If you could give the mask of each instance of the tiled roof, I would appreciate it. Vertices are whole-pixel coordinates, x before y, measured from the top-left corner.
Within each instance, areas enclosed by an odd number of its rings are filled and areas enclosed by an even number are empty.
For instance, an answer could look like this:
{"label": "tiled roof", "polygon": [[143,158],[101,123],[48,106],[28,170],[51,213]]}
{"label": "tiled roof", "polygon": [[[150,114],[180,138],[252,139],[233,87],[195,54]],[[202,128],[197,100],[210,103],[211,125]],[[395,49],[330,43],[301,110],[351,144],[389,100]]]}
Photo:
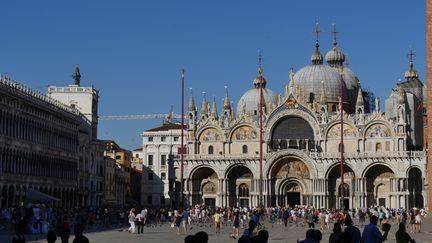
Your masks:
{"label": "tiled roof", "polygon": [[154,128],[147,130],[147,132],[151,132],[164,131],[173,130],[177,130],[181,129],[181,124],[166,123],[162,125],[162,126]]}

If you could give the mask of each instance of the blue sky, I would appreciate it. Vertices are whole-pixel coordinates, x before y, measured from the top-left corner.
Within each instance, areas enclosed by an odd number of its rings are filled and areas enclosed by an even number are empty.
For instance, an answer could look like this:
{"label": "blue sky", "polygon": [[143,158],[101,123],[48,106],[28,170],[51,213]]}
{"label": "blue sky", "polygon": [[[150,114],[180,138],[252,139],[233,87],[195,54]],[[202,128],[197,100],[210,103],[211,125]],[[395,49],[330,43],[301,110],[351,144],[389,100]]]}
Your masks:
{"label": "blue sky", "polygon": [[[252,81],[257,73],[257,53],[260,48],[264,56],[264,72],[269,88],[279,93],[283,92],[283,85],[289,81],[288,74],[290,66],[297,70],[310,63],[310,57],[314,49],[314,37],[312,33],[315,20],[319,21],[322,31],[320,39],[322,54],[326,53],[331,47],[331,24],[336,23],[339,32],[338,45],[348,56],[349,66],[361,80],[362,86],[371,90],[382,99],[386,97],[408,67],[407,53],[412,46],[416,54],[415,67],[419,72],[421,78],[425,83],[425,0],[348,1],[344,0],[236,1],[73,1],[47,1],[1,1],[0,6],[2,17],[0,24],[0,73],[5,73],[14,79],[45,92],[47,85],[65,85],[73,82],[71,77],[75,64],[80,66],[83,85],[93,85],[100,90],[99,115],[151,114],[168,112],[172,104],[176,113],[180,113],[180,72],[183,64],[186,70],[186,88],[192,87],[198,106],[201,101],[201,92],[206,91],[209,98],[215,96],[220,106],[224,91],[224,85],[228,86],[231,99],[236,103],[243,93],[252,87]],[[99,139],[115,139],[123,147],[133,149],[141,145],[140,132],[161,124],[161,119],[129,121],[101,121],[99,127]]]}

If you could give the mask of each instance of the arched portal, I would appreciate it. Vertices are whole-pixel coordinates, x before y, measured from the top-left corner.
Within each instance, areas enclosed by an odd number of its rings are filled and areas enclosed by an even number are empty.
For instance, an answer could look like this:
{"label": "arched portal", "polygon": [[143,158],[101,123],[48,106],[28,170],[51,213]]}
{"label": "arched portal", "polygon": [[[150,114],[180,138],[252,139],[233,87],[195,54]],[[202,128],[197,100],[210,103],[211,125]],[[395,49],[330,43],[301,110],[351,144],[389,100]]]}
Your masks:
{"label": "arched portal", "polygon": [[209,206],[216,206],[216,201],[218,189],[218,177],[216,173],[212,168],[208,167],[201,167],[196,170],[192,175],[191,180],[192,186],[191,184],[192,194],[192,205],[201,204],[205,204]]}
{"label": "arched portal", "polygon": [[391,184],[390,179],[395,177],[394,173],[387,165],[378,164],[369,168],[365,174],[366,182],[366,197],[367,203],[366,201],[368,207],[373,206],[380,206],[389,207],[391,202],[390,200],[391,188]]}
{"label": "arched portal", "polygon": [[275,125],[272,131],[271,137],[272,141],[271,145],[274,150],[291,148],[300,149],[310,149],[314,148],[314,132],[312,128],[308,122],[302,118],[293,116],[288,116],[278,121]]}
{"label": "arched portal", "polygon": [[418,208],[423,208],[424,206],[424,202],[422,193],[423,183],[422,174],[419,168],[411,168],[408,173],[408,181],[409,201],[409,208],[417,207]]}
{"label": "arched portal", "polygon": [[282,187],[283,198],[282,196],[281,199],[280,205],[288,207],[295,207],[298,205],[302,205],[302,191],[301,186],[299,182],[295,180],[288,180]]}
{"label": "arched portal", "polygon": [[[243,165],[239,165],[234,167],[229,171],[227,175],[228,185],[228,197],[229,201],[228,206],[251,206],[250,203],[249,193],[252,183],[253,175],[250,169]],[[246,186],[248,192],[246,197],[245,189],[246,191]],[[241,192],[243,192],[241,196]]]}
{"label": "arched portal", "polygon": [[307,185],[309,185],[310,177],[310,172],[308,166],[300,159],[296,157],[283,157],[273,164],[270,170],[270,190],[271,196],[270,201],[272,205],[288,206],[290,204],[307,204],[310,190],[308,190]]}
{"label": "arched portal", "polygon": [[344,174],[344,185],[342,189],[341,184],[341,169],[340,164],[336,164],[328,171],[327,175],[328,185],[327,183],[328,199],[328,208],[340,208],[341,206],[345,208],[349,208],[352,204],[352,198],[349,193],[351,190],[351,185],[353,185],[355,179],[355,175],[353,171],[350,167],[345,164],[343,168]]}

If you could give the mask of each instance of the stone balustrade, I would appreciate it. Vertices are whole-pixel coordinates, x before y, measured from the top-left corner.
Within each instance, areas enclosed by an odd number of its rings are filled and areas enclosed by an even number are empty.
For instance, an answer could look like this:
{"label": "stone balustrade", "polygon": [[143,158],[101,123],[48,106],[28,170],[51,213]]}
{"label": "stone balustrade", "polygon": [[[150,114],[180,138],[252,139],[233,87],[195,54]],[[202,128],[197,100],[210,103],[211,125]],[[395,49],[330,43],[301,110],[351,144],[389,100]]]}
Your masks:
{"label": "stone balustrade", "polygon": [[2,75],[0,75],[0,86],[2,86],[14,92],[16,92],[41,101],[55,106],[56,107],[73,114],[75,115],[79,115],[79,114],[78,110],[72,108],[64,104],[59,101],[47,96],[43,94],[38,91],[36,91],[27,86],[16,81],[6,76]]}

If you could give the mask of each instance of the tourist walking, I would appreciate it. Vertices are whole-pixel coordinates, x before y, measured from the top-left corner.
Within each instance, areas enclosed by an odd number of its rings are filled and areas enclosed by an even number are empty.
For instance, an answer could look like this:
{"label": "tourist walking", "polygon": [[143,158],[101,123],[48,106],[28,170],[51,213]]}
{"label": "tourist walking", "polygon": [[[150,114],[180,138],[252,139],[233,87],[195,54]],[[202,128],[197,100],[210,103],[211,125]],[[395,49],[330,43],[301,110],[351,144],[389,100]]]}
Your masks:
{"label": "tourist walking", "polygon": [[236,210],[233,217],[233,231],[231,236],[234,238],[238,237],[239,235],[240,219],[240,215],[238,211],[239,210]]}
{"label": "tourist walking", "polygon": [[214,216],[213,214],[215,229],[215,234],[220,234],[221,224],[221,215],[219,211],[219,209],[216,209]]}
{"label": "tourist walking", "polygon": [[421,230],[421,224],[422,220],[420,212],[417,210],[415,214],[414,231],[415,233],[419,233]]}
{"label": "tourist walking", "polygon": [[384,225],[383,229],[384,233],[382,236],[377,226],[378,220],[377,216],[373,215],[371,216],[370,217],[370,224],[366,225],[363,231],[362,238],[364,243],[380,243],[386,240],[389,231],[391,226],[388,224]]}
{"label": "tourist walking", "polygon": [[181,216],[183,229],[184,230],[184,234],[187,235],[188,233],[188,225],[189,219],[188,210],[186,209],[184,210],[183,211]]}
{"label": "tourist walking", "polygon": [[84,229],[83,225],[79,224],[78,224],[74,226],[74,231],[75,239],[74,237],[73,243],[89,243],[89,242],[88,238],[83,235],[83,231]]}
{"label": "tourist walking", "polygon": [[415,243],[415,240],[411,238],[409,234],[406,231],[406,225],[403,223],[401,223],[400,222],[398,232],[397,230],[395,237],[396,235],[396,242],[399,243]]}
{"label": "tourist walking", "polygon": [[17,226],[16,233],[13,237],[12,239],[12,243],[24,243],[26,242],[25,238],[25,234],[26,228],[27,225],[25,221],[21,220],[18,224]]}
{"label": "tourist walking", "polygon": [[335,222],[337,223],[334,223],[333,233],[331,234],[329,238],[329,242],[335,243],[340,242],[341,242],[342,228],[340,223],[339,222]]}
{"label": "tourist walking", "polygon": [[128,218],[130,226],[128,230],[129,233],[135,233],[135,221],[136,217],[135,214],[135,210],[136,209],[132,208],[129,213]]}
{"label": "tourist walking", "polygon": [[359,229],[355,226],[353,224],[352,218],[349,216],[348,215],[345,219],[345,223],[346,227],[344,233],[348,234],[350,237],[350,243],[360,243],[361,239],[361,233]]}
{"label": "tourist walking", "polygon": [[141,234],[143,233],[144,223],[144,215],[143,217],[142,212],[140,212],[140,213],[136,215],[136,219],[135,221],[137,224],[137,234]]}

